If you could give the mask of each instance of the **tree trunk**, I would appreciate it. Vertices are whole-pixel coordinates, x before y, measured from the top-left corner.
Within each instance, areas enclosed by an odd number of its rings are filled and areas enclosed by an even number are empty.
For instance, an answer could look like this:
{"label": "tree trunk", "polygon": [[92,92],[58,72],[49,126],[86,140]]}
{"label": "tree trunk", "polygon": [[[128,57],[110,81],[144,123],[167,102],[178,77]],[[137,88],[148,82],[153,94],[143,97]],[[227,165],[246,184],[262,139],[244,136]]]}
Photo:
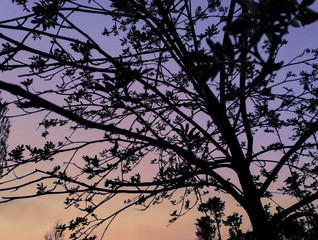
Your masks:
{"label": "tree trunk", "polygon": [[277,240],[277,238],[276,229],[271,225],[266,216],[266,215],[261,216],[262,213],[258,213],[257,215],[256,211],[252,213],[248,213],[253,228],[253,232],[257,240]]}
{"label": "tree trunk", "polygon": [[277,230],[275,226],[273,226],[269,220],[267,215],[263,207],[260,199],[257,195],[253,194],[253,195],[248,197],[248,201],[244,207],[250,219],[253,229],[254,236],[255,236],[257,240],[277,240]]}
{"label": "tree trunk", "polygon": [[258,190],[254,184],[250,172],[242,167],[239,177],[244,194],[245,201],[243,206],[247,213],[250,219],[253,228],[253,232],[257,240],[277,240],[277,232],[276,227],[271,224],[261,202],[261,198],[259,195]]}

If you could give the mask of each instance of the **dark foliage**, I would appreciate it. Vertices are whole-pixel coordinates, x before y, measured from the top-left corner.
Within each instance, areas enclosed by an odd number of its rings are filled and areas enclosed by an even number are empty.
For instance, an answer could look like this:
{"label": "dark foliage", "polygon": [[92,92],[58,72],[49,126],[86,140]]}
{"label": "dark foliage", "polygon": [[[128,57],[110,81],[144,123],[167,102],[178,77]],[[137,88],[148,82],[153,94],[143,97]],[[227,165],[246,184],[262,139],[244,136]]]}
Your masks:
{"label": "dark foliage", "polygon": [[[211,198],[210,197],[206,203],[201,203],[197,209],[206,215],[200,218],[195,223],[197,230],[196,234],[199,240],[219,240],[223,239],[220,232],[221,225],[228,226],[228,236],[227,240],[253,240],[257,239],[254,233],[249,231],[244,232],[241,228],[243,223],[243,216],[235,212],[225,217],[225,202],[217,197]],[[317,238],[317,233],[318,225],[317,216],[312,216],[305,219],[300,218],[300,219],[295,218],[282,222],[279,227],[279,232],[276,237],[277,240],[294,239],[313,240]],[[270,220],[273,216],[271,213],[267,212]],[[269,206],[265,206],[265,209],[269,209]],[[268,229],[268,231],[272,231],[272,229]]]}

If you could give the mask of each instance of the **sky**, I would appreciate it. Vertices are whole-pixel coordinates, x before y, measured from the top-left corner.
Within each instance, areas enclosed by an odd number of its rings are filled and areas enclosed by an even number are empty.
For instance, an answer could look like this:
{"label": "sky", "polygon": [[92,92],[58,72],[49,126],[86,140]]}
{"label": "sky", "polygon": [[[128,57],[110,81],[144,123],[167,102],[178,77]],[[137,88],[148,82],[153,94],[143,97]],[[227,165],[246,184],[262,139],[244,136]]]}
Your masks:
{"label": "sky", "polygon": [[[65,210],[63,204],[64,196],[51,196],[32,199],[22,200],[0,205],[0,240],[41,240],[57,221],[63,222],[68,220],[77,213],[71,209]],[[136,209],[131,209],[119,215],[111,225],[106,234],[104,239],[111,240],[121,240],[125,239],[130,240],[195,240],[195,227],[194,225],[195,219],[201,215],[194,209],[190,212],[168,227],[169,215],[174,209],[170,204],[162,204],[153,207],[149,210],[145,211],[140,211]],[[42,114],[20,118],[15,118],[11,120],[12,125],[10,137],[8,142],[9,146],[13,146],[27,142],[31,142],[35,145],[41,141],[34,133],[38,127],[38,121],[44,115]],[[289,41],[289,47],[282,51],[281,58],[291,58],[301,51],[305,46],[316,46],[318,37],[318,23],[301,29],[294,29],[298,31],[292,32]],[[7,0],[1,6],[0,11],[1,19],[15,15],[16,8],[11,7],[11,1]],[[236,209],[235,204],[230,198],[227,204],[229,211]],[[94,26],[95,19],[85,18],[85,23],[89,26]],[[5,80],[13,77],[8,73],[0,73],[0,78]],[[111,206],[106,205],[104,211],[108,211],[107,207],[116,209],[116,203]],[[110,42],[109,44],[119,44]],[[41,135],[38,131],[37,135]],[[13,80],[18,82],[18,79]],[[316,5],[314,8],[318,9]]]}

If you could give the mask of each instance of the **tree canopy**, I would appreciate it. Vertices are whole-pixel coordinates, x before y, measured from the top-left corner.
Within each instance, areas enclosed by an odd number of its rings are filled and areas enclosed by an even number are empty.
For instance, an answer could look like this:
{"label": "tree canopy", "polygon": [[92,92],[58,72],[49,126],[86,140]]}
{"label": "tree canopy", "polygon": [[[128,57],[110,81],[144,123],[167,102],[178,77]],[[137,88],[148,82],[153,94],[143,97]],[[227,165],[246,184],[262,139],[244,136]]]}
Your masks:
{"label": "tree canopy", "polygon": [[45,234],[43,239],[46,240],[64,240],[64,234],[65,233],[61,232],[60,226],[62,225],[58,222],[55,223],[55,224],[50,231],[49,231]]}
{"label": "tree canopy", "polygon": [[[287,37],[290,31],[314,23],[318,18],[318,14],[312,10],[313,0],[258,0],[205,1],[177,0],[111,0],[107,1],[93,0],[84,1],[68,0],[12,0],[21,7],[21,15],[0,21],[1,72],[16,74],[18,80],[7,77],[0,78],[0,88],[16,96],[16,101],[10,102],[25,114],[46,113],[39,125],[44,139],[57,132],[65,132],[65,138],[46,141],[43,146],[33,146],[28,143],[14,147],[9,153],[0,184],[0,191],[4,194],[0,203],[52,194],[66,194],[66,206],[76,206],[83,214],[60,228],[74,231],[70,238],[94,239],[93,232],[96,226],[109,222],[127,208],[137,205],[146,209],[167,199],[181,209],[171,214],[172,222],[199,203],[204,195],[214,195],[220,192],[230,195],[248,215],[256,240],[282,239],[282,230],[292,221],[302,221],[317,224],[318,174],[317,156],[318,104],[317,63],[318,49],[308,49],[305,45],[302,52],[295,52],[293,58],[285,59],[279,53],[288,47]],[[131,194],[120,211],[107,216],[97,214],[98,209],[120,194]],[[28,195],[19,192],[25,188],[33,188],[35,193]],[[102,148],[101,152],[79,155],[87,150]],[[62,163],[58,159],[66,153],[71,153],[71,157]],[[29,169],[22,176],[14,173],[19,169]],[[10,190],[18,190],[11,196]]]}

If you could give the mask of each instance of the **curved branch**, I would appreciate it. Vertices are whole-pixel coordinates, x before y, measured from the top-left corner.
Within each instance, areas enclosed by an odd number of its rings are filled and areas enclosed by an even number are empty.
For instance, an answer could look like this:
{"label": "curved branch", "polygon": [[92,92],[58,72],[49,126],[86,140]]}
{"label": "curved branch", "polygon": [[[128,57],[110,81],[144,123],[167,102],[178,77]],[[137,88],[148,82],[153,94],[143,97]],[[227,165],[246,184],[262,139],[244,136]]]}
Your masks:
{"label": "curved branch", "polygon": [[279,162],[271,172],[261,187],[259,191],[261,196],[266,190],[267,190],[270,185],[275,179],[277,175],[280,171],[282,168],[293,154],[300,149],[303,143],[316,132],[318,131],[318,121],[317,121],[313,123],[309,126],[309,127],[298,140],[286,153],[281,159]]}
{"label": "curved branch", "polygon": [[296,203],[290,207],[274,215],[271,221],[275,224],[279,223],[281,221],[291,213],[302,207],[307,204],[312,202],[318,199],[318,192],[317,192],[313,194]]}
{"label": "curved branch", "polygon": [[105,125],[100,123],[94,122],[84,119],[77,115],[42,98],[27,91],[16,85],[4,82],[0,80],[0,88],[9,92],[13,94],[18,95],[27,99],[36,104],[37,107],[42,107],[48,110],[50,110],[62,116],[75,122],[88,128],[93,128],[101,130],[110,132],[114,134],[119,134],[129,138],[133,138],[145,141],[154,146],[165,149],[170,149],[174,151],[181,156],[191,164],[193,164],[202,169],[206,171],[206,173],[214,178],[226,187],[226,191],[232,194],[240,202],[242,202],[241,196],[237,192],[228,182],[228,181],[215,172],[211,169],[209,163],[202,160],[196,158],[192,153],[185,150],[162,139],[159,140],[124,129],[119,128],[112,124]]}

